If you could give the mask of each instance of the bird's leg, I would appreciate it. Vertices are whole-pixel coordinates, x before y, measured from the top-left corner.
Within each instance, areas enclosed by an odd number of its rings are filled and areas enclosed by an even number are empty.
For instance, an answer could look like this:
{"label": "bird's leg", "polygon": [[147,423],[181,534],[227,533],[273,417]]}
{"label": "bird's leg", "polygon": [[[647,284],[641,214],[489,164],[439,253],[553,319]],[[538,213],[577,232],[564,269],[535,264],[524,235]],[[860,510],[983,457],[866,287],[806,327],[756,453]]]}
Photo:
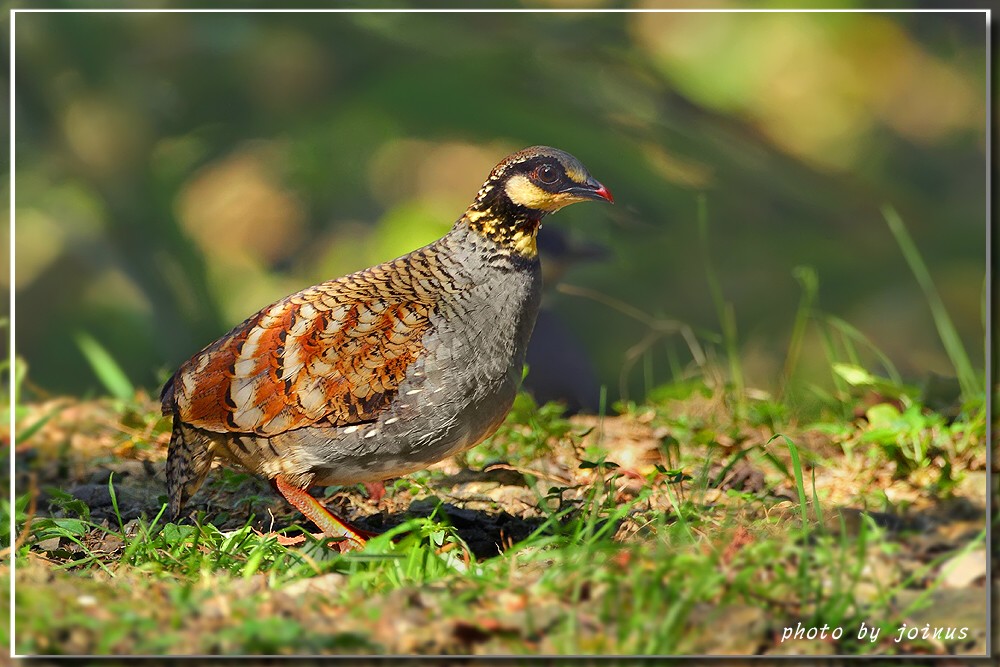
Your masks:
{"label": "bird's leg", "polygon": [[364,546],[366,541],[359,530],[352,527],[335,516],[330,512],[305,490],[290,484],[279,474],[273,480],[277,489],[285,499],[316,525],[325,535],[335,538],[345,538],[342,549],[358,549]]}

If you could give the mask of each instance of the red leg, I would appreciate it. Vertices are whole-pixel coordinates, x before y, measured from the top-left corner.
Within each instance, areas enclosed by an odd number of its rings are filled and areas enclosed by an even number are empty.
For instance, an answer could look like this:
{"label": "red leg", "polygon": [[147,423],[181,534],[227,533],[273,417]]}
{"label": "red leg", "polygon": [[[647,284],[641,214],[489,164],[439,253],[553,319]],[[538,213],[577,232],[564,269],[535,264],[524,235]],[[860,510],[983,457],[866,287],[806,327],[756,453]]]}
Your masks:
{"label": "red leg", "polygon": [[280,474],[274,478],[275,486],[288,502],[298,509],[303,515],[314,523],[327,536],[337,538],[346,538],[343,542],[343,549],[359,549],[365,545],[366,540],[359,531],[339,519],[331,513],[305,490],[289,484]]}

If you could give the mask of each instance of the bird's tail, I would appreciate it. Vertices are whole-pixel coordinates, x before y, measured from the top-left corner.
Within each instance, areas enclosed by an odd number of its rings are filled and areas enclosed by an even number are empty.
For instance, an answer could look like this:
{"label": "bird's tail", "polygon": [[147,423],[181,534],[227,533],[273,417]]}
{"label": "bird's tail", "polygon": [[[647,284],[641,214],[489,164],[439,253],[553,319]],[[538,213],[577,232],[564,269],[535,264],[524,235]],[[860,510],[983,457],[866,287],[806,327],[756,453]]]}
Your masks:
{"label": "bird's tail", "polygon": [[166,467],[167,487],[171,514],[174,519],[178,519],[185,504],[202,484],[210,469],[213,456],[208,438],[197,430],[183,423],[179,415],[173,416],[173,428],[168,450]]}

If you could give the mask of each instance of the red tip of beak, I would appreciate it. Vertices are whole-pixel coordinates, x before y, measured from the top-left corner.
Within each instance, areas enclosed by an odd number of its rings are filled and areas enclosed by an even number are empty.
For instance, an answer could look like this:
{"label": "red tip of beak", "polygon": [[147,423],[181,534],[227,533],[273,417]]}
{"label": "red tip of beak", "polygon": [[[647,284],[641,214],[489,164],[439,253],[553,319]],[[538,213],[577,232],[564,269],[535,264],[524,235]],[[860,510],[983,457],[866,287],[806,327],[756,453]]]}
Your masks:
{"label": "red tip of beak", "polygon": [[610,191],[602,184],[598,189],[594,190],[594,194],[604,199],[610,203],[614,204],[614,198]]}

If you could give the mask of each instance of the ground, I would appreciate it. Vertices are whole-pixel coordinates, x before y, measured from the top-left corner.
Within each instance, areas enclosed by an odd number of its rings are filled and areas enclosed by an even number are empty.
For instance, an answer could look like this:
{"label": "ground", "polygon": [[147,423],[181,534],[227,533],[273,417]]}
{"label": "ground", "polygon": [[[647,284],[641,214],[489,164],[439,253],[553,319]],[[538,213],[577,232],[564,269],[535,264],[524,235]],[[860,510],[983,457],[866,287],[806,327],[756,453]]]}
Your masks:
{"label": "ground", "polygon": [[695,384],[664,393],[649,405],[623,405],[619,415],[562,417],[558,406],[537,407],[524,395],[498,434],[470,452],[408,477],[381,485],[314,489],[330,508],[359,527],[380,534],[362,552],[339,553],[260,479],[218,467],[190,504],[185,522],[166,523],[164,466],[169,425],[143,393],[130,400],[51,400],[21,406],[16,451],[16,650],[23,654],[976,654],[986,648],[985,423],[982,411],[950,417],[893,399],[861,401],[843,417],[809,425],[774,419],[756,405],[733,406],[723,393]]}

